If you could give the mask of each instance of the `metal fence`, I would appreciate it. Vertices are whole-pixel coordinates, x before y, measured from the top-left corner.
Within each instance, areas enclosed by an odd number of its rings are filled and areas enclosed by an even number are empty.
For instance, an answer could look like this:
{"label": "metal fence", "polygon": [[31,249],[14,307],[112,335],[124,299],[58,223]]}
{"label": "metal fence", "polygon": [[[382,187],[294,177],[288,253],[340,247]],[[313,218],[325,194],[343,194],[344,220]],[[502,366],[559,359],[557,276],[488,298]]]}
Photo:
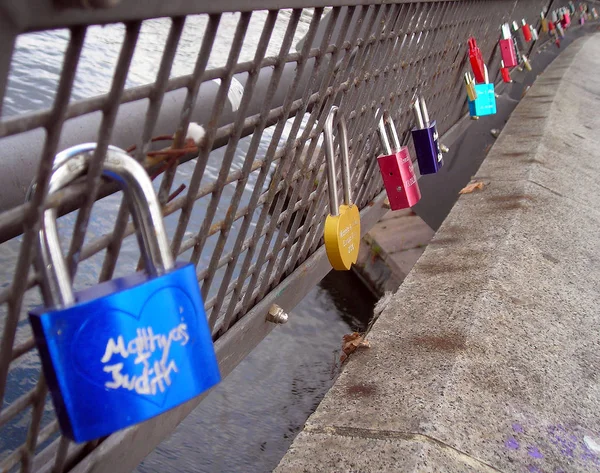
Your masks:
{"label": "metal fence", "polygon": [[[467,38],[475,35],[493,78],[500,62],[496,47],[502,22],[525,18],[536,26],[540,11],[549,6],[547,0],[499,0],[368,2],[345,0],[244,1],[236,0],[182,2],[90,0],[0,0],[0,108],[10,87],[9,72],[14,65],[19,35],[53,29],[64,31],[66,48],[57,62],[60,72],[50,108],[27,113],[4,113],[0,126],[0,156],[10,178],[0,178],[3,211],[0,215],[1,258],[7,278],[0,293],[0,438],[13,441],[0,454],[1,471],[127,471],[136,466],[200,401],[194,400],[169,413],[99,441],[75,445],[60,436],[27,320],[27,309],[41,301],[39,275],[32,266],[37,231],[44,208],[58,206],[63,214],[78,207],[76,218],[71,214],[68,265],[88,286],[90,274],[102,281],[135,269],[135,258],[119,256],[134,230],[120,201],[100,233],[85,234],[93,222],[92,203],[116,190],[103,182],[99,173],[108,144],[130,149],[154,178],[166,219],[171,222],[171,248],[176,257],[195,263],[221,368],[225,376],[273,327],[264,317],[274,302],[289,311],[329,270],[321,240],[328,201],[320,136],[329,108],[337,103],[349,126],[353,196],[362,212],[364,234],[385,211],[375,156],[380,150],[375,128],[384,108],[389,110],[406,142],[411,122],[411,101],[416,94],[423,95],[442,135],[468,111],[462,78],[467,62]],[[73,100],[78,66],[92,25],[122,24],[111,81],[106,95]],[[50,199],[45,198],[54,155],[67,144],[85,141],[98,142],[88,178]],[[147,20],[164,17],[168,31],[160,45],[160,57],[150,66],[157,71],[153,83],[127,89],[128,74]],[[185,57],[194,71],[177,77],[172,68],[188,26],[193,25],[195,57]],[[191,120],[199,122],[206,132],[198,146],[184,139]],[[27,183],[35,174],[36,189],[30,202],[23,203]],[[229,40],[226,52],[215,58],[215,43]],[[98,272],[81,269],[87,260],[99,260]],[[251,46],[252,58],[246,61],[241,52]],[[222,31],[225,17],[231,27]]]}

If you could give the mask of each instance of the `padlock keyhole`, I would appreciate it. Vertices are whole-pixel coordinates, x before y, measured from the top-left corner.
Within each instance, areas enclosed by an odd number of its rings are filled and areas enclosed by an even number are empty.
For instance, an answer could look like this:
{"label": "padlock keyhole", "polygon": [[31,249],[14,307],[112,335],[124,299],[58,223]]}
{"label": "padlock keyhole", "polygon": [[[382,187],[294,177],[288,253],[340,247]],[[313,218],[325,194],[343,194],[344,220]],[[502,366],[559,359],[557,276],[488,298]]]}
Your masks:
{"label": "padlock keyhole", "polygon": [[393,172],[389,172],[389,175],[392,176],[393,176]]}

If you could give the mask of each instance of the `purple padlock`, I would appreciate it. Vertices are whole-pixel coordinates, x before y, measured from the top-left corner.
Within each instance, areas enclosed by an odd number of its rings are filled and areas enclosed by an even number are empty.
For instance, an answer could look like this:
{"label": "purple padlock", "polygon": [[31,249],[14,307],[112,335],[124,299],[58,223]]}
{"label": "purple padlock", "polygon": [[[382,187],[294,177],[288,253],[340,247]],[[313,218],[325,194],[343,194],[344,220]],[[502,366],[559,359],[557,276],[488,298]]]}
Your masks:
{"label": "purple padlock", "polygon": [[417,126],[411,131],[420,173],[420,175],[437,173],[443,165],[443,158],[438,141],[438,135],[436,127],[436,120],[430,122],[425,102],[422,97],[420,101],[418,97],[414,103],[415,116],[417,121]]}

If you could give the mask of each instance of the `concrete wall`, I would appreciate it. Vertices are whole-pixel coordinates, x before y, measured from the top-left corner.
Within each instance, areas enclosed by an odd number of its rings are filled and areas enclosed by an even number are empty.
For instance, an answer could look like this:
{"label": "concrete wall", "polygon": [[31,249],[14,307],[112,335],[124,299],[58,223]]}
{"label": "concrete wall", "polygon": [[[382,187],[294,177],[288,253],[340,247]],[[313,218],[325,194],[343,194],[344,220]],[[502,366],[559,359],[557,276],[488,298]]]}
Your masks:
{"label": "concrete wall", "polygon": [[461,197],[405,281],[389,302],[368,337],[371,347],[354,353],[343,372],[275,471],[514,472],[600,472],[600,270],[600,237],[600,34],[576,41],[542,74],[516,109],[475,177],[485,183],[484,189]]}

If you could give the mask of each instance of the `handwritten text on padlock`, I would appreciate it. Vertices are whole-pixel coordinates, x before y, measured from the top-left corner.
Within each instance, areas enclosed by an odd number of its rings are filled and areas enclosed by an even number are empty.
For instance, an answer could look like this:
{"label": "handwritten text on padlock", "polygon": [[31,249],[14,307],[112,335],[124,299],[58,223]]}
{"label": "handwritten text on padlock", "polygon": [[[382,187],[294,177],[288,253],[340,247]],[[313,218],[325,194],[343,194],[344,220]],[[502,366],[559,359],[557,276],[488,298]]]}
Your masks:
{"label": "handwritten text on padlock", "polygon": [[[181,323],[167,334],[154,334],[152,327],[137,329],[137,336],[126,343],[122,334],[115,339],[110,337],[106,345],[105,352],[101,360],[104,365],[103,370],[112,375],[112,380],[105,383],[105,387],[111,389],[126,389],[140,394],[155,395],[158,389],[161,393],[165,392],[166,388],[171,385],[171,372],[179,372],[175,361],[169,358],[170,348],[174,341],[184,347],[190,339],[186,323]],[[135,356],[134,364],[142,367],[141,373],[123,373],[124,363],[120,362],[114,363],[113,356],[118,356],[122,359],[126,359],[130,356]],[[150,357],[155,354],[157,350],[162,350],[162,356],[151,364]]]}

